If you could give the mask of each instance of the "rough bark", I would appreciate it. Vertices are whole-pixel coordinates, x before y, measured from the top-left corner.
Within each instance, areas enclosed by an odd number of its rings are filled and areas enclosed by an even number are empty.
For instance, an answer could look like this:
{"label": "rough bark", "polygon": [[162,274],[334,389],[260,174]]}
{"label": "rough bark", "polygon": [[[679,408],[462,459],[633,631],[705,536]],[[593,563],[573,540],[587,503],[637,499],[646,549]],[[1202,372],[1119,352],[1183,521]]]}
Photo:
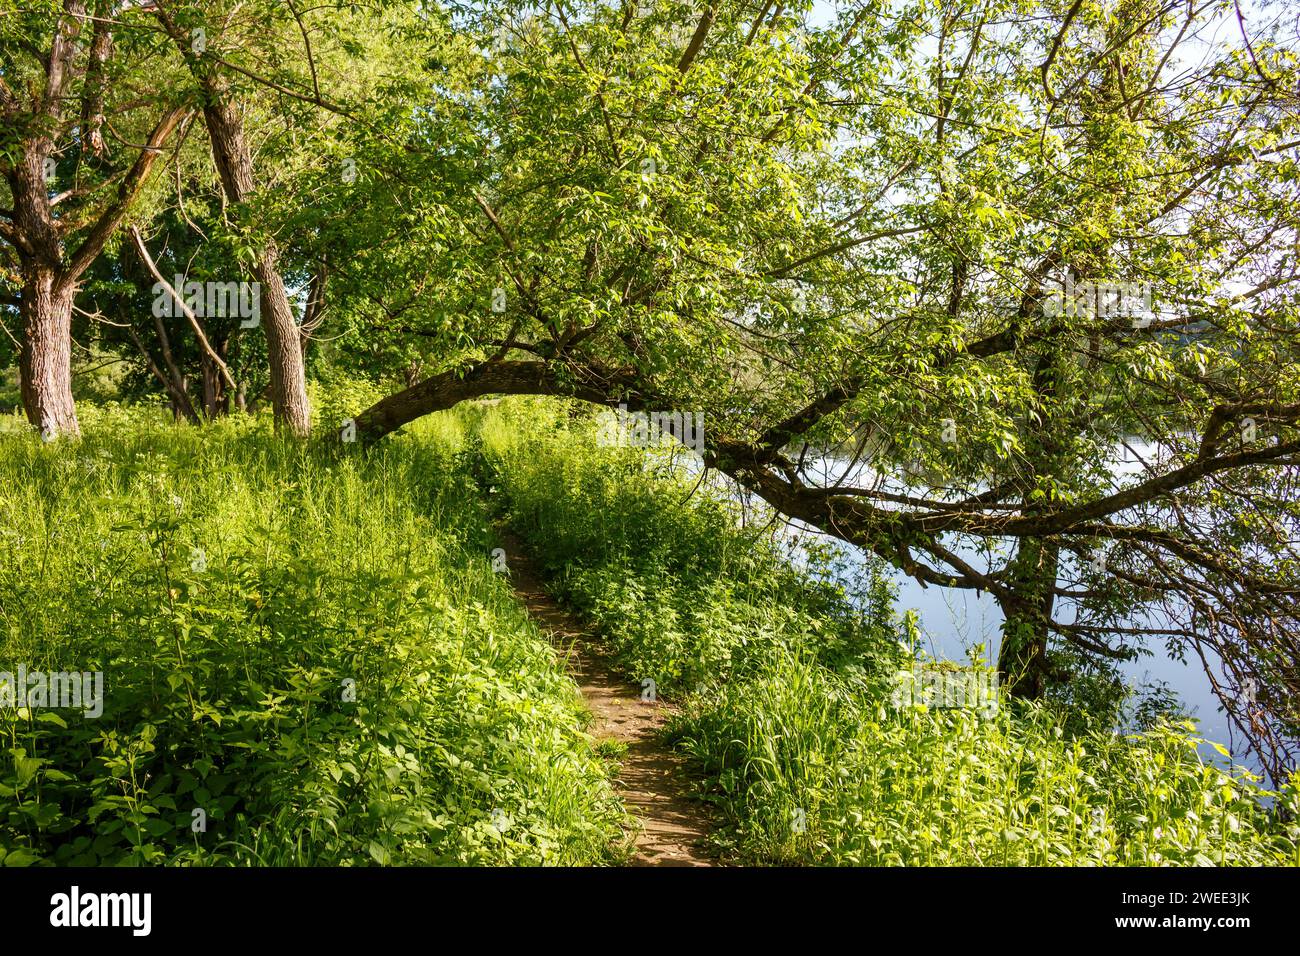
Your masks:
{"label": "rough bark", "polygon": [[[23,141],[21,155],[7,174],[14,204],[11,240],[18,253],[23,283],[20,308],[24,337],[20,354],[21,395],[28,421],[48,438],[65,433],[80,433],[71,388],[71,314],[75,285],[63,277],[62,244],[51,208],[45,169],[54,145],[47,133],[37,132]],[[61,111],[60,99],[75,53],[76,23],[70,20],[61,26],[52,42],[43,101],[36,105],[36,117],[52,123]],[[81,5],[71,4],[68,9],[79,12]]]}
{"label": "rough bark", "polygon": [[306,436],[310,431],[310,407],[306,390],[304,358],[297,326],[278,267],[278,253],[273,243],[268,243],[260,252],[253,271],[261,288],[261,321],[266,331],[269,366],[271,399],[277,428],[284,429],[297,436]]}
{"label": "rough bark", "polygon": [[[18,160],[4,172],[13,198],[12,224],[3,234],[17,252],[23,285],[20,307],[24,336],[20,357],[21,392],[28,421],[48,437],[80,433],[71,386],[71,314],[80,277],[98,257],[136,199],[166,140],[187,113],[181,109],[170,110],[157,124],[135,162],[120,183],[115,196],[96,219],[77,248],[65,254],[61,223],[54,215],[45,167],[55,148],[49,131],[62,117],[68,76],[73,69],[79,25],[75,17],[65,20],[52,43],[43,98],[36,102],[29,129],[35,130],[21,142]],[[6,116],[18,116],[16,101],[4,102]],[[85,13],[83,4],[69,2],[65,6],[70,13]]]}
{"label": "rough bark", "polygon": [[1000,602],[1005,617],[997,667],[999,679],[1012,696],[1025,699],[1037,699],[1043,697],[1049,672],[1047,657],[1049,629],[1055,596],[1060,548],[1053,540],[1033,537],[1020,540],[1016,556],[1008,568],[1007,577],[1012,594]]}
{"label": "rough bark", "polygon": [[[1000,680],[1014,698],[1040,699],[1046,691],[1049,673],[1048,648],[1059,566],[1060,544],[1056,539],[1028,535],[1019,539],[1016,555],[1006,569],[1005,581],[1008,593],[999,599],[1004,618],[997,668]],[[1060,342],[1065,330],[1059,318],[1049,324],[1034,371],[1033,381],[1038,413],[1026,422],[1025,458],[1032,466],[1033,479],[1027,479],[1019,488],[1022,499],[1029,496],[1031,503],[1021,508],[1024,515],[1033,515],[1042,509],[1028,494],[1040,476],[1065,477],[1075,466],[1061,440],[1070,424],[1062,404],[1069,386]]]}
{"label": "rough bark", "polygon": [[[265,331],[269,361],[270,393],[277,428],[299,437],[310,433],[310,407],[306,391],[304,354],[300,332],[278,268],[279,252],[273,240],[258,250],[252,272],[260,286],[261,326]],[[192,49],[188,33],[178,27],[165,2],[156,2],[154,9],[160,23],[180,51],[204,96],[203,112],[214,161],[226,199],[232,203],[244,203],[253,197],[255,184],[253,163],[241,115],[235,106],[229,87],[216,65]]]}
{"label": "rough bark", "polygon": [[[306,390],[304,357],[300,333],[278,268],[279,252],[274,242],[269,240],[257,253],[252,271],[260,286],[261,326],[265,330],[269,362],[270,394],[277,428],[299,437],[310,433],[310,407]],[[184,36],[160,7],[159,14],[166,28],[178,44],[206,98],[203,111],[215,165],[227,200],[232,203],[246,203],[254,193],[253,163],[241,117],[221,76],[192,54]]]}
{"label": "rough bark", "polygon": [[[266,333],[272,403],[277,427],[299,436],[310,433],[310,408],[306,391],[304,358],[298,329],[278,267],[278,251],[273,241],[268,241],[258,252],[252,271],[260,285],[261,323]],[[204,112],[214,158],[227,199],[236,203],[246,202],[253,193],[253,166],[241,118],[228,99],[224,86],[212,75],[199,78],[209,99]]]}
{"label": "rough bark", "polygon": [[25,270],[20,308],[24,333],[20,360],[21,394],[28,421],[48,439],[61,434],[80,434],[71,387],[71,316],[75,285],[60,281],[57,273],[45,265],[33,265]]}

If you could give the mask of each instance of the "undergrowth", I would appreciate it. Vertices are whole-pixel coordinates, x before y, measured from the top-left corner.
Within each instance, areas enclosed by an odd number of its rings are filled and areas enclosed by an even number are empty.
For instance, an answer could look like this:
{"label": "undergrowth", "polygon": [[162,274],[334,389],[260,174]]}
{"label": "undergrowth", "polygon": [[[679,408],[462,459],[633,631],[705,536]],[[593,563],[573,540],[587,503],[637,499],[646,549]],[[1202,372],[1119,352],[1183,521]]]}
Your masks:
{"label": "undergrowth", "polygon": [[615,860],[623,815],[583,728],[581,699],[550,648],[490,565],[490,531],[450,418],[428,423],[418,440],[402,439],[366,453],[284,442],[269,433],[267,420],[233,419],[196,429],[151,420],[141,412],[85,409],[83,439],[46,444],[20,427],[0,431],[0,671],[103,672],[104,704],[99,717],[78,709],[0,707],[0,862],[7,864],[588,864]]}
{"label": "undergrowth", "polygon": [[554,402],[514,399],[483,413],[477,428],[486,479],[504,499],[513,524],[550,572],[557,592],[600,629],[632,681],[651,680],[679,705],[669,735],[703,779],[703,795],[718,806],[724,824],[715,836],[720,848],[748,862],[885,865],[1005,865],[1298,864],[1295,783],[1272,793],[1242,767],[1229,771],[1201,760],[1193,725],[1163,722],[1141,735],[1119,734],[1109,727],[1074,730],[1045,708],[1004,701],[994,714],[894,703],[893,675],[913,662],[914,633],[891,610],[889,588],[875,564],[865,564],[865,583],[852,595],[813,567],[796,569],[767,522],[742,527],[735,498],[680,466],[680,450],[601,448],[594,418]]}

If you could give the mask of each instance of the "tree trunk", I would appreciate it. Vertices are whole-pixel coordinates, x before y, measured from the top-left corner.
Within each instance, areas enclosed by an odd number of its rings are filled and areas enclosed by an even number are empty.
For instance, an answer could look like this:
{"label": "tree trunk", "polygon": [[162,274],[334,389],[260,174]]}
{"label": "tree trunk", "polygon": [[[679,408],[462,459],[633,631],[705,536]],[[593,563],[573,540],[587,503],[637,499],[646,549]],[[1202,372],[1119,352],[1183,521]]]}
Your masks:
{"label": "tree trunk", "polygon": [[[120,308],[122,323],[150,371],[163,386],[168,395],[175,415],[178,419],[183,418],[193,424],[199,424],[198,416],[189,397],[184,377],[174,373],[174,365],[169,365],[169,371],[165,373],[154,360],[147,347],[130,322],[130,317],[126,308]],[[166,342],[165,330],[161,325],[160,320],[156,319],[162,339],[164,362],[170,364],[169,346]]]}
{"label": "tree trunk", "polygon": [[[278,267],[278,250],[271,240],[258,253],[253,272],[260,285],[261,325],[266,333],[272,403],[277,429],[284,428],[297,437],[310,433],[310,411],[305,382],[305,366],[299,332]],[[215,77],[208,75],[201,79],[210,100],[203,110],[215,161],[228,200],[235,203],[247,202],[253,191],[253,166],[240,116],[229,101],[225,90]]]}
{"label": "tree trunk", "polygon": [[307,436],[310,431],[310,408],[306,390],[304,357],[298,328],[278,268],[278,252],[273,242],[268,242],[259,255],[253,271],[261,287],[261,320],[266,329],[271,399],[277,428],[284,427],[296,436]]}
{"label": "tree trunk", "polygon": [[328,266],[323,256],[311,280],[308,297],[304,311],[304,316],[299,335],[304,363],[306,362],[312,335],[322,322],[325,314],[325,290],[328,277]]}
{"label": "tree trunk", "polygon": [[1053,610],[1060,548],[1054,540],[1026,536],[1020,541],[1016,556],[1007,569],[1006,584],[1015,597],[1002,603],[1004,621],[997,668],[1000,681],[1012,696],[1025,699],[1037,699],[1043,696],[1048,675],[1047,650],[1049,633],[1048,624]]}
{"label": "tree trunk", "polygon": [[20,353],[21,394],[28,421],[48,439],[61,434],[80,434],[71,388],[71,322],[75,285],[61,269],[61,243],[49,205],[45,165],[53,147],[47,138],[36,138],[24,143],[21,160],[14,166],[9,182],[14,204],[14,221],[18,231],[18,250],[23,287],[19,305],[24,337]]}
{"label": "tree trunk", "polygon": [[453,407],[460,402],[490,394],[567,396],[611,406],[622,396],[631,408],[638,401],[626,392],[636,382],[630,369],[565,366],[545,362],[490,360],[466,368],[442,372],[381,400],[355,417],[357,440],[368,442],[377,440],[408,423],[432,412]]}
{"label": "tree trunk", "polygon": [[[63,0],[64,17],[57,24],[47,53],[32,46],[45,68],[44,90],[23,74],[21,98],[0,82],[0,99],[7,133],[11,125],[16,133],[5,152],[16,156],[12,165],[1,163],[12,199],[11,222],[2,232],[17,254],[23,282],[20,310],[24,334],[20,358],[21,390],[28,420],[48,438],[61,433],[80,434],[71,388],[71,318],[78,280],[100,255],[137,198],[166,140],[191,111],[175,108],[162,115],[125,176],[115,175],[117,189],[96,217],[89,218],[80,245],[65,253],[63,227],[53,214],[50,161],[59,154],[53,138],[66,132],[65,114],[72,99],[68,85],[79,72],[77,65],[83,21],[87,21],[85,0]],[[82,105],[84,146],[87,154],[94,155],[102,117],[106,62],[113,46],[107,21],[101,17],[96,23]]]}
{"label": "tree trunk", "polygon": [[[229,413],[230,396],[225,387],[225,383],[215,362],[205,353],[200,353],[203,387],[203,404],[205,416],[210,420],[225,416]],[[213,348],[224,362],[228,360],[229,337],[213,341]]]}
{"label": "tree trunk", "polygon": [[[260,285],[261,327],[265,330],[269,363],[271,397],[277,430],[284,429],[299,437],[310,433],[310,409],[306,391],[304,359],[300,333],[278,269],[278,249],[270,239],[258,252],[252,269]],[[251,200],[254,190],[253,164],[241,116],[235,107],[229,86],[212,60],[192,49],[188,32],[178,25],[165,3],[158,2],[153,10],[176,45],[204,94],[203,112],[215,164],[227,202],[241,204]],[[235,403],[242,405],[242,383]]]}
{"label": "tree trunk", "polygon": [[[189,395],[187,380],[176,363],[165,324],[160,315],[154,314],[154,321],[162,357],[167,370],[167,376],[164,383],[178,417],[183,416],[193,424],[199,424],[199,419]],[[141,344],[141,348],[149,362],[151,360]]]}
{"label": "tree trunk", "polygon": [[20,359],[21,389],[24,406],[29,422],[48,439],[61,434],[79,435],[80,431],[71,388],[71,322],[75,283],[60,282],[55,270],[32,264],[25,272],[23,291],[20,303],[24,334]]}

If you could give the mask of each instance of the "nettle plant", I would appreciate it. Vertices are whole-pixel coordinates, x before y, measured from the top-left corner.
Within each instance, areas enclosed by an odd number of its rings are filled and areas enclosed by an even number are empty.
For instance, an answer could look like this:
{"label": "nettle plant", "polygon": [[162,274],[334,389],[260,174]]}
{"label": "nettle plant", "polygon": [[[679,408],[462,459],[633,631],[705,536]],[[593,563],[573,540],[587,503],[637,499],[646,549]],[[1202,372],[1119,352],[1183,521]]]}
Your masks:
{"label": "nettle plant", "polygon": [[[703,460],[781,512],[872,553],[923,584],[990,593],[1004,612],[999,678],[1021,700],[1059,693],[1075,659],[1127,660],[1157,642],[1202,660],[1235,724],[1279,780],[1297,727],[1296,376],[1297,60],[1265,8],[1238,24],[1235,3],[967,0],[942,4],[847,0],[839,5],[639,2],[380,4],[297,12],[276,4],[43,4],[0,28],[5,70],[39,93],[32,105],[0,85],[0,108],[14,121],[0,163],[13,202],[0,204],[0,251],[25,324],[24,362],[58,381],[24,377],[29,422],[52,437],[75,430],[65,329],[78,282],[137,203],[156,159],[201,113],[213,161],[203,193],[219,203],[232,254],[263,287],[267,396],[282,431],[302,435],[310,425],[301,332],[288,284],[306,286],[303,326],[317,322],[327,277],[332,333],[316,345],[323,359],[385,382],[392,394],[327,420],[351,444],[373,442],[428,413],[488,394],[557,394],[635,413],[686,410],[704,415]],[[136,164],[107,167],[87,154],[98,106],[131,113]],[[122,47],[75,46],[87,9],[118,11]],[[177,97],[132,97],[130,85],[164,55]],[[36,167],[55,156],[59,203]],[[828,479],[819,469],[826,453],[852,463]],[[113,200],[102,187],[117,173],[126,188]]]}
{"label": "nettle plant", "polygon": [[566,403],[514,399],[474,413],[485,475],[511,525],[552,572],[553,587],[598,630],[630,681],[675,703],[668,737],[704,777],[718,817],[713,843],[741,862],[839,865],[1292,865],[1297,861],[1296,780],[1272,792],[1248,771],[1205,762],[1192,725],[1156,719],[1129,734],[1104,715],[1089,725],[1082,705],[1064,719],[1047,706],[1003,707],[991,673],[923,659],[914,611],[898,620],[887,584],[869,564],[862,583],[829,584],[817,559],[803,571],[789,566],[767,521],[738,526],[731,497],[679,468],[645,468],[644,453],[600,445],[595,420]]}
{"label": "nettle plant", "polygon": [[109,414],[104,432],[91,413],[87,436],[75,450],[29,436],[3,435],[1,514],[14,533],[0,538],[0,661],[27,661],[30,669],[103,671],[103,714],[54,709],[0,708],[0,864],[150,864],[583,863],[610,859],[617,851],[621,812],[583,735],[575,691],[558,663],[482,558],[481,517],[450,454],[439,447],[395,449],[360,463],[272,438],[268,421],[234,420],[197,434]]}

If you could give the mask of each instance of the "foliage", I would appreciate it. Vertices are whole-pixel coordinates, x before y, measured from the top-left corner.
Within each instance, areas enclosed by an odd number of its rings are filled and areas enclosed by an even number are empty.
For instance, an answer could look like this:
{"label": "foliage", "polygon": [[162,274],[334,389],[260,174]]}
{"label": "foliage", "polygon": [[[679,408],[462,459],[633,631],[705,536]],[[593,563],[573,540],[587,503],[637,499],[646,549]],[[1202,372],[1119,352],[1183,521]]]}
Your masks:
{"label": "foliage", "polygon": [[688,495],[695,478],[654,463],[660,453],[600,448],[590,421],[572,419],[539,401],[497,405],[481,423],[482,447],[515,526],[557,574],[556,588],[599,626],[634,681],[650,675],[680,704],[669,735],[705,780],[705,796],[719,806],[726,826],[715,836],[720,846],[751,862],[868,865],[1300,865],[1300,796],[1293,781],[1281,794],[1264,790],[1245,768],[1224,769],[1200,758],[1194,725],[1157,721],[1145,732],[1125,735],[1104,724],[1067,729],[1052,708],[1004,703],[993,718],[963,710],[891,705],[889,677],[906,657],[906,627],[889,613],[887,595],[864,611],[847,607],[823,580],[812,580],[779,561],[770,536],[752,528],[736,529],[720,500]]}
{"label": "foliage", "polygon": [[877,660],[895,630],[890,593],[877,573],[867,602],[857,607],[844,600],[841,587],[814,579],[786,564],[766,527],[736,528],[736,510],[717,486],[692,488],[673,477],[672,459],[631,451],[609,452],[593,449],[595,434],[590,417],[572,421],[544,403],[502,404],[481,424],[482,448],[490,469],[489,481],[499,485],[507,501],[512,523],[555,577],[564,596],[602,628],[632,676],[653,679],[659,689],[675,694],[710,682],[745,679],[781,648],[815,647],[823,662],[878,671],[892,664],[892,652]]}
{"label": "foliage", "polygon": [[[105,706],[98,719],[65,710],[0,708],[0,856],[5,864],[580,864],[613,860],[622,816],[583,731],[580,699],[558,661],[489,565],[487,527],[464,476],[454,466],[455,429],[432,430],[422,444],[403,443],[366,458],[339,458],[274,439],[267,420],[229,420],[197,434],[118,408],[86,413],[87,437],[77,445],[45,445],[36,437],[5,428],[0,447],[0,670],[103,671]],[[193,832],[195,809],[206,811],[207,832]]]}

